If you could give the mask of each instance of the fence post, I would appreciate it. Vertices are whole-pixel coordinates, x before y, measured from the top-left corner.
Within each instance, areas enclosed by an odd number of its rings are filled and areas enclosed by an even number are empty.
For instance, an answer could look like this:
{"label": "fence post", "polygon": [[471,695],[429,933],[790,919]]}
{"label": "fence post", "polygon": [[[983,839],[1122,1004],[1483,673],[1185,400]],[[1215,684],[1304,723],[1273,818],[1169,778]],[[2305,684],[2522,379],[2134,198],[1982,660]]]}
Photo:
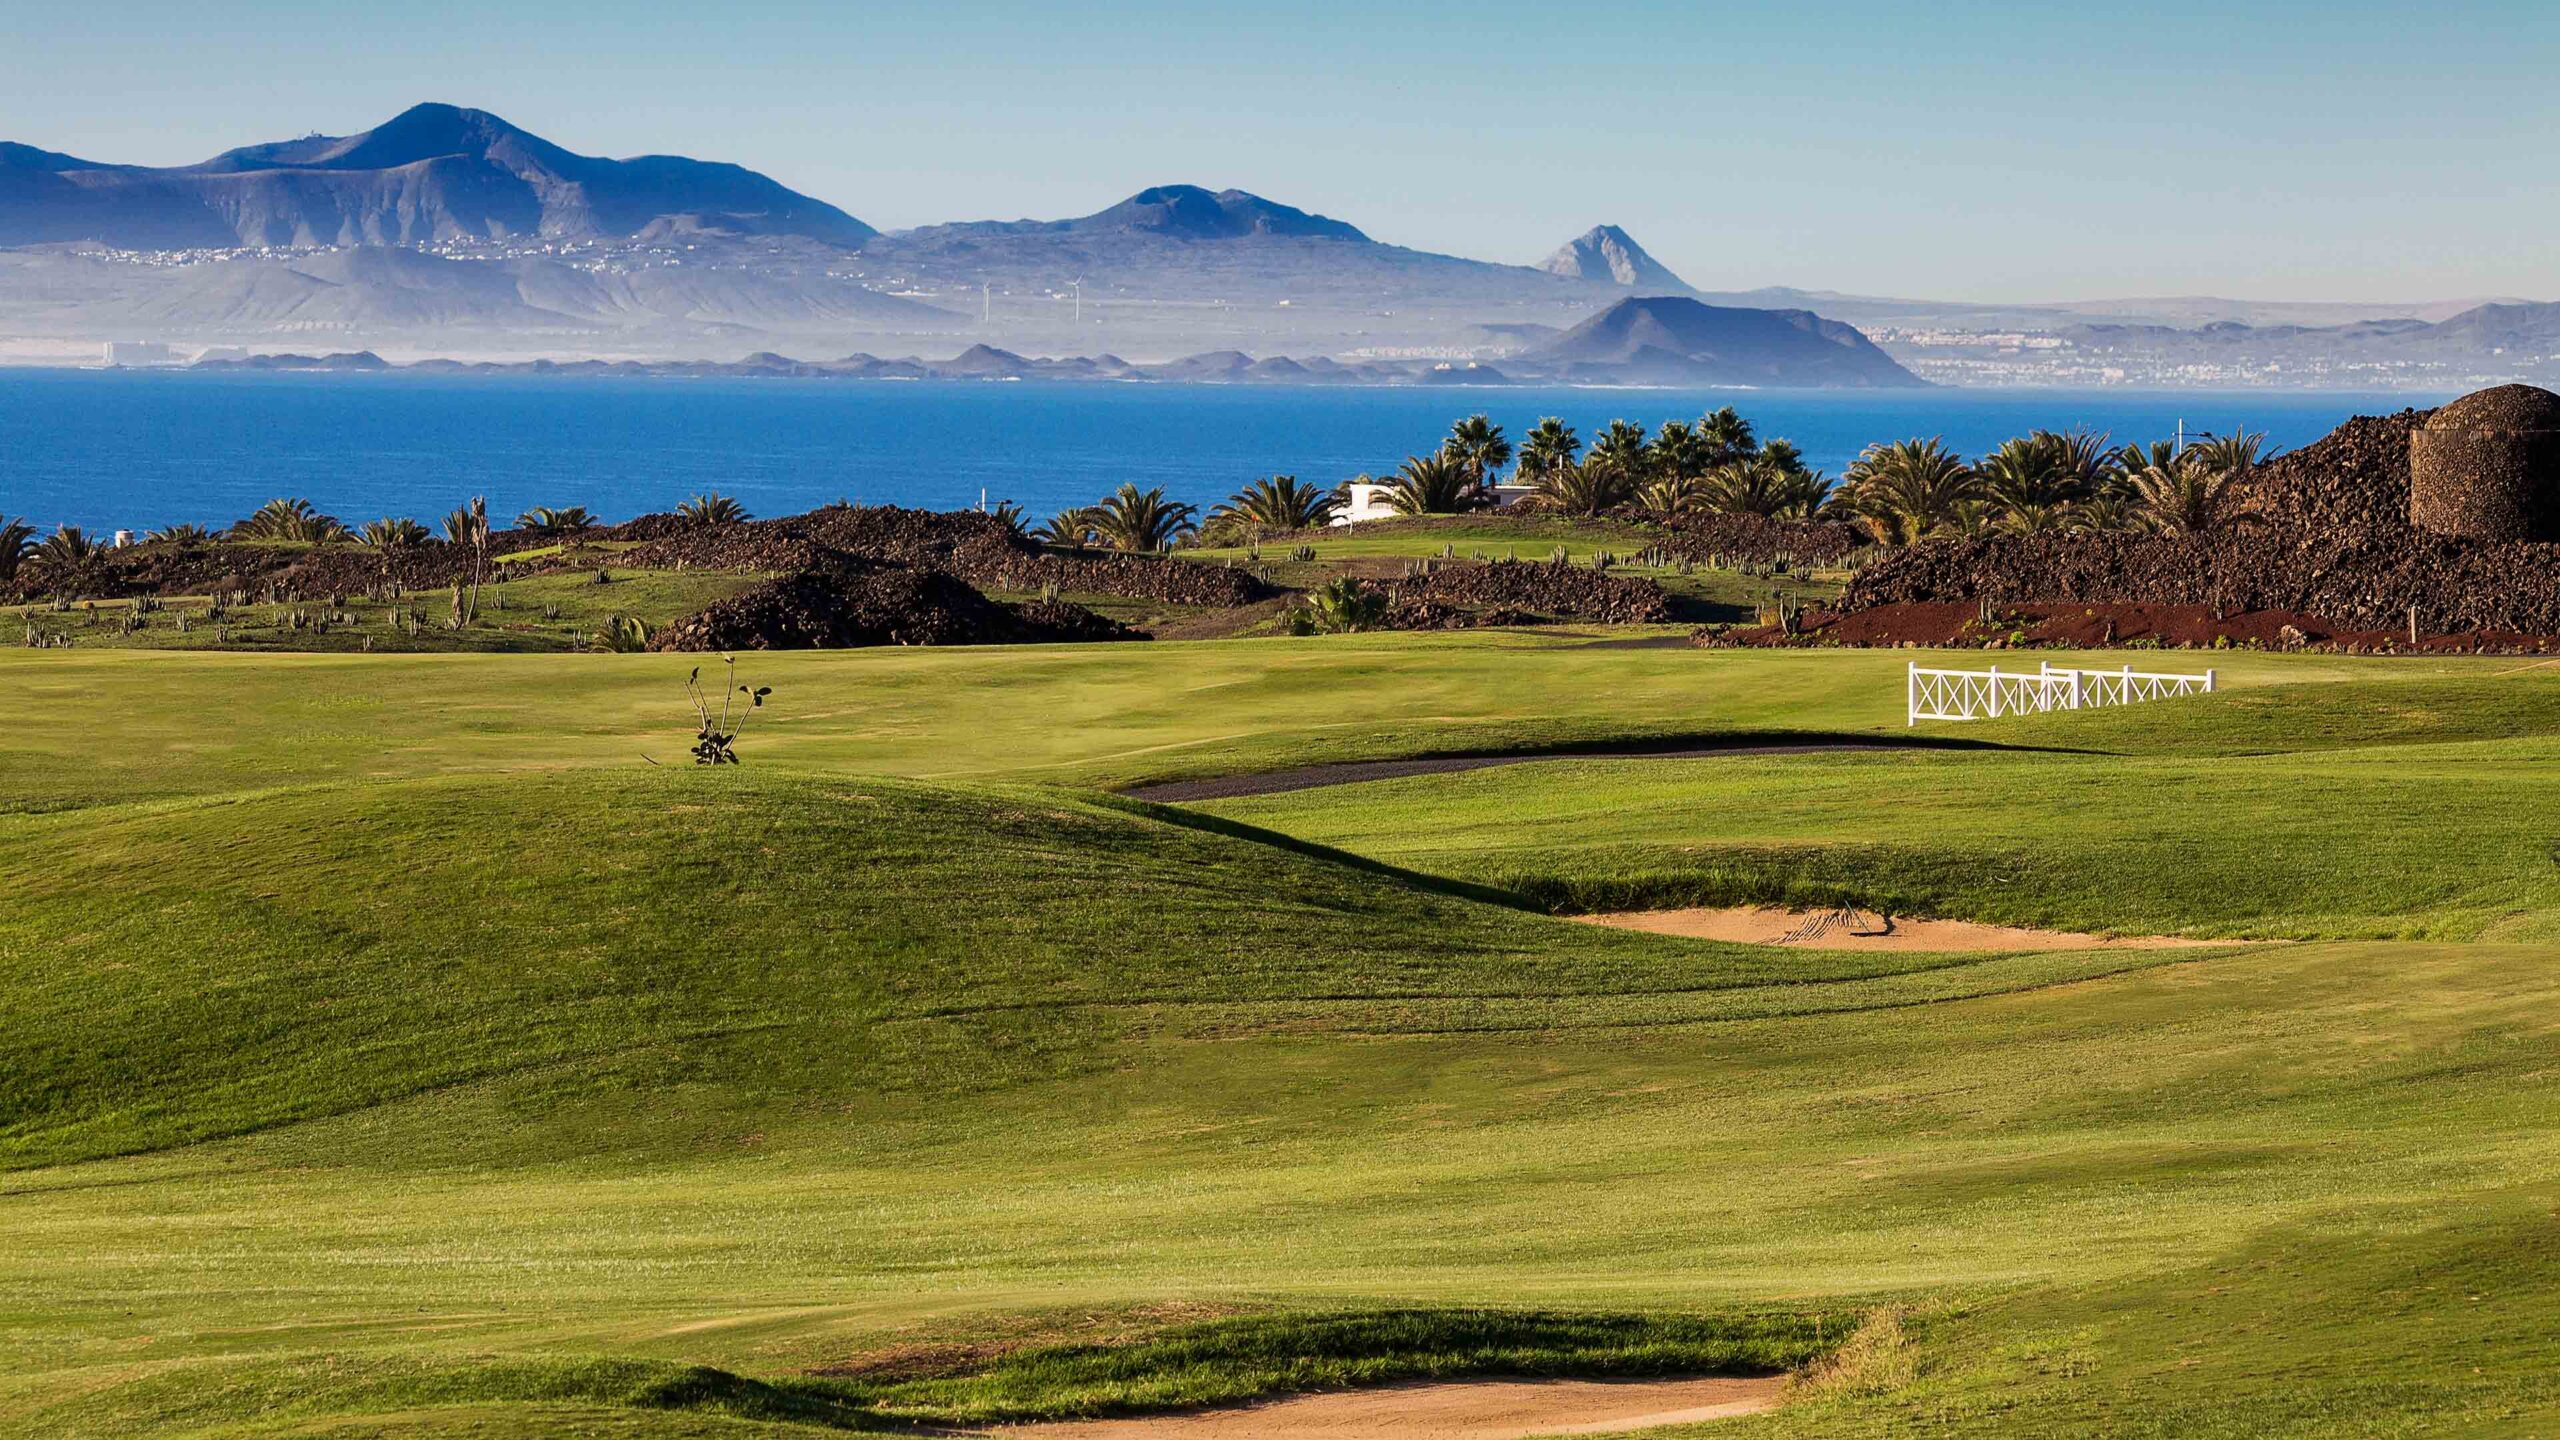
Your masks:
{"label": "fence post", "polygon": [[1990,718],[1998,718],[2001,713],[2000,672],[1996,664],[1989,668],[1988,699],[1988,714]]}
{"label": "fence post", "polygon": [[2070,671],[2071,683],[2070,708],[2075,711],[2083,708],[2083,672],[2076,668]]}
{"label": "fence post", "polygon": [[1918,668],[1916,661],[1907,663],[1906,712],[1906,729],[1916,726],[1918,714],[1918,696],[1919,684],[1917,676]]}
{"label": "fence post", "polygon": [[2210,668],[2205,672],[2204,681],[2204,691],[2209,694],[2215,692],[2217,671]]}

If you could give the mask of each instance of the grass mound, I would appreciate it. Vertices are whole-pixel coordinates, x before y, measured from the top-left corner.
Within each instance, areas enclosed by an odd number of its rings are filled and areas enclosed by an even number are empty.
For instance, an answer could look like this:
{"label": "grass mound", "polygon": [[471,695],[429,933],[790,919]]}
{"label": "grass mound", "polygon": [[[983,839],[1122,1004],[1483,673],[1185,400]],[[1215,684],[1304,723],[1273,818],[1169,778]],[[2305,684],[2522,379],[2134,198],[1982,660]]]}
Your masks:
{"label": "grass mound", "polygon": [[[1075,1064],[1116,1012],[1149,1004],[1425,991],[1521,957],[1518,917],[1315,851],[1271,846],[1059,792],[632,767],[621,771],[315,787],[220,801],[78,812],[34,819],[0,833],[0,996],[16,1023],[0,1068],[0,1156],[24,1165],[187,1143],[347,1111],[490,1077],[514,1076],[562,1104],[597,1090],[711,1084],[748,1109],[787,1094],[990,1085]],[[953,1042],[974,1052],[964,1068],[932,1052]]]}

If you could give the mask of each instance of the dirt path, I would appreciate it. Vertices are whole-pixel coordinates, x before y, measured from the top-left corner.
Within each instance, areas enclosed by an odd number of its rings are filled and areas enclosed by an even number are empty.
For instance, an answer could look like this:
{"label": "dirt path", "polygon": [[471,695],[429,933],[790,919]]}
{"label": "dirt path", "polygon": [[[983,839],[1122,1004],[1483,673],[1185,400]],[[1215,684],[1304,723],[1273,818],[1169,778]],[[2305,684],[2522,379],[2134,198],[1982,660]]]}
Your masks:
{"label": "dirt path", "polygon": [[1321,787],[1421,775],[1452,773],[1523,763],[1572,760],[1679,759],[1850,753],[1912,748],[1946,748],[1871,742],[1843,742],[1650,749],[1630,748],[1573,752],[1537,752],[1330,763],[1242,775],[1144,785],[1122,792],[1134,798],[1161,803],[1177,803],[1267,795]]}
{"label": "dirt path", "polygon": [[1151,1417],[1010,1427],[984,1432],[1008,1440],[1322,1440],[1523,1440],[1537,1436],[1604,1434],[1749,1414],[1775,1407],[1786,1383],[1785,1377],[1745,1378],[1720,1377],[1677,1380],[1495,1380],[1415,1383],[1284,1398],[1248,1406]]}
{"label": "dirt path", "polygon": [[2245,943],[2172,937],[2110,936],[1930,919],[1895,919],[1888,934],[1872,935],[1837,925],[1810,939],[1793,939],[1818,913],[1755,906],[1599,914],[1570,917],[1591,924],[1727,942],[1841,950],[2033,952],[2061,950],[2182,948]]}

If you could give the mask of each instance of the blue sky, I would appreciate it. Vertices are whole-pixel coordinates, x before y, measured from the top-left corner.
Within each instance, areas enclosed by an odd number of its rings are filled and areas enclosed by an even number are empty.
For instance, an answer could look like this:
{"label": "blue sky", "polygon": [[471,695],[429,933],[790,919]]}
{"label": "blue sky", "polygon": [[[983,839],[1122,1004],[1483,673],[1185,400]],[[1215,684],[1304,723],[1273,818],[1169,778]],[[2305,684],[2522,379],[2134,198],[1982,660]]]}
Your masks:
{"label": "blue sky", "polygon": [[662,4],[647,0],[361,6],[305,0],[130,0],[102,8],[14,3],[0,22],[0,136],[103,160],[178,164],[251,140],[361,129],[420,99],[480,105],[585,153],[679,152],[751,165],[886,228],[949,219],[1083,214],[1152,182],[1237,186],[1352,221],[1385,241],[1526,262],[1595,222],[1619,222],[1694,284],[2017,300],[2212,293],[2270,299],[2417,300],[2502,295],[2560,298],[2560,4],[2168,3],[2098,13],[2065,3],[1699,5],[1511,3],[1027,4]]}

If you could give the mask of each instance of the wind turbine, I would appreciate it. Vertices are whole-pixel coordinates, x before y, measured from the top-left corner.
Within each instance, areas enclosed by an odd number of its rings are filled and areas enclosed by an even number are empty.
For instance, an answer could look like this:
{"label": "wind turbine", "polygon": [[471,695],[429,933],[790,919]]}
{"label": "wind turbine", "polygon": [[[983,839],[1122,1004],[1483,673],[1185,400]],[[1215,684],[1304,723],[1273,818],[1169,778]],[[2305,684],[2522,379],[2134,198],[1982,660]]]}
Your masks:
{"label": "wind turbine", "polygon": [[1081,324],[1081,294],[1082,278],[1078,277],[1070,282],[1075,291],[1075,308],[1074,315],[1076,323]]}

